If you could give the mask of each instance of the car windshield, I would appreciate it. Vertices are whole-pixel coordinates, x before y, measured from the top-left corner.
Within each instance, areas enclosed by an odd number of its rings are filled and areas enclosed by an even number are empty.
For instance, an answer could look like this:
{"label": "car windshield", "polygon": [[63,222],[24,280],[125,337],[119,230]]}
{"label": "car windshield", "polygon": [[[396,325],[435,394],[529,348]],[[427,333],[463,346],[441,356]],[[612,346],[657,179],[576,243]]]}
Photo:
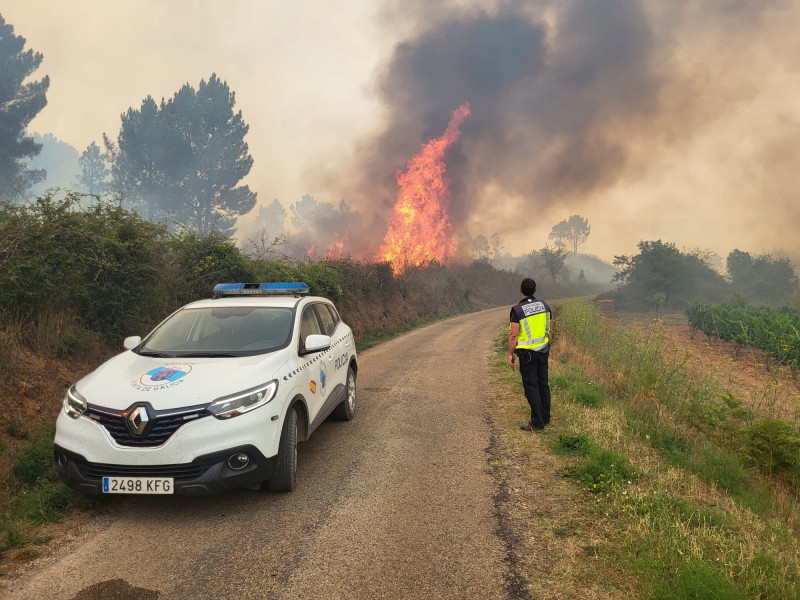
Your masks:
{"label": "car windshield", "polygon": [[139,354],[176,357],[199,356],[244,356],[269,352],[286,346],[290,339],[294,311],[290,308],[266,307],[210,307],[183,309],[173,315],[163,323],[145,340],[145,344],[137,350]]}

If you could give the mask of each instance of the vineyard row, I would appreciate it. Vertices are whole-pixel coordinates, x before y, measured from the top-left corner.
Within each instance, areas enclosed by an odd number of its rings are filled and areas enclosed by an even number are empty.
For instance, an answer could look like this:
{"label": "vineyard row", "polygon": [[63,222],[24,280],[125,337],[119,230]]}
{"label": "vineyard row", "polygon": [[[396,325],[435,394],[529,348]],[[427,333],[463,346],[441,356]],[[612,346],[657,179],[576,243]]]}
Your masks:
{"label": "vineyard row", "polygon": [[713,335],[723,340],[733,341],[743,346],[747,346],[763,350],[769,358],[795,369],[800,365],[800,310],[789,307],[783,307],[776,309],[728,304],[714,304],[697,302],[686,311],[690,326],[694,329],[702,331],[709,336]]}

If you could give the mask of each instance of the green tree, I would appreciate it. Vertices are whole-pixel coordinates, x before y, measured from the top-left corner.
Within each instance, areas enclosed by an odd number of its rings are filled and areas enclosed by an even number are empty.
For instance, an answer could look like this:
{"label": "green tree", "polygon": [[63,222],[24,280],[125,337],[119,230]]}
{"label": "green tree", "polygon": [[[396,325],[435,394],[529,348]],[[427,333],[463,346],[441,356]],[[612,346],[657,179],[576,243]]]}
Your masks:
{"label": "green tree", "polygon": [[146,96],[138,110],[131,108],[121,116],[121,128],[115,144],[108,136],[103,135],[107,158],[111,162],[112,190],[125,198],[126,204],[150,221],[162,220],[171,213],[171,208],[167,203],[172,181],[168,173],[170,150],[167,140],[168,133],[164,125],[159,107],[151,96]]}
{"label": "green tree", "polygon": [[243,120],[241,111],[234,113],[235,95],[224,82],[213,73],[208,81],[202,80],[196,90],[187,83],[170,99],[158,105],[148,95],[139,110],[129,109],[122,117],[122,125],[116,144],[106,139],[107,155],[113,164],[112,172],[115,191],[121,192],[130,203],[150,220],[166,220],[170,228],[181,227],[203,234],[213,231],[230,236],[236,218],[252,209],[256,201],[256,194],[240,182],[250,171],[253,161],[244,138],[250,128]]}
{"label": "green tree", "polygon": [[779,304],[797,291],[798,277],[793,266],[787,258],[774,258],[769,254],[764,254],[754,257],[748,253],[735,249],[728,256],[726,260],[726,266],[733,290],[752,300],[769,304]]}
{"label": "green tree", "polygon": [[613,294],[623,307],[634,308],[651,308],[656,297],[659,305],[676,309],[684,309],[692,300],[720,300],[727,294],[727,287],[722,276],[709,267],[702,257],[695,252],[682,252],[672,243],[658,241],[643,241],[638,244],[639,254],[631,256],[615,256],[614,265],[621,270],[612,278],[625,284]]}
{"label": "green tree", "polygon": [[540,250],[540,255],[547,271],[550,275],[552,281],[556,281],[566,273],[565,264],[565,259],[568,252],[563,248],[552,249],[545,247]]}
{"label": "green tree", "polygon": [[587,219],[576,214],[571,216],[555,225],[548,236],[549,239],[553,240],[557,248],[566,248],[567,244],[571,246],[573,254],[577,254],[579,245],[584,243],[590,234],[590,226]]}
{"label": "green tree", "polygon": [[565,263],[567,252],[564,248],[553,248],[546,247],[539,250],[531,251],[518,265],[516,269],[518,273],[533,277],[538,281],[548,281],[555,282],[559,280],[569,280],[569,273]]}
{"label": "green tree", "polygon": [[46,94],[49,85],[49,77],[45,76],[41,80],[24,83],[39,67],[43,58],[43,54],[30,50],[24,51],[25,38],[15,35],[13,26],[7,23],[0,14],[0,198],[11,199],[45,177],[44,170],[31,170],[26,167],[26,160],[37,155],[41,149],[41,144],[36,144],[32,138],[26,134],[26,129],[31,120],[47,105]]}
{"label": "green tree", "polygon": [[176,175],[171,183],[176,184],[178,195],[176,212],[184,218],[189,226],[201,233],[215,230],[229,236],[237,217],[250,211],[256,203],[256,194],[246,185],[238,185],[252,168],[253,160],[244,138],[249,130],[241,111],[234,113],[235,93],[213,73],[208,81],[201,80],[197,90],[186,83],[162,109],[176,154],[173,166]]}
{"label": "green tree", "polygon": [[84,190],[90,194],[97,195],[102,194],[108,191],[108,182],[109,170],[106,164],[105,157],[100,151],[99,146],[93,141],[81,155],[78,161],[81,171],[78,177],[78,183]]}

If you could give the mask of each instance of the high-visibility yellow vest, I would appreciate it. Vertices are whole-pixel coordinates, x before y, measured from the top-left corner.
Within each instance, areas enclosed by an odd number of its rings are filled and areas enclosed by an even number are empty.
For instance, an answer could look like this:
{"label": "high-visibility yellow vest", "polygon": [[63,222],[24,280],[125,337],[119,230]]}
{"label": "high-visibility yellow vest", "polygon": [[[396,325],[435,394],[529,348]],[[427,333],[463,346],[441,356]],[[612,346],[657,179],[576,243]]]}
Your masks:
{"label": "high-visibility yellow vest", "polygon": [[535,300],[532,302],[522,304],[518,306],[522,313],[519,324],[520,326],[516,346],[517,349],[525,349],[535,351],[541,350],[547,347],[549,343],[550,313],[545,303]]}

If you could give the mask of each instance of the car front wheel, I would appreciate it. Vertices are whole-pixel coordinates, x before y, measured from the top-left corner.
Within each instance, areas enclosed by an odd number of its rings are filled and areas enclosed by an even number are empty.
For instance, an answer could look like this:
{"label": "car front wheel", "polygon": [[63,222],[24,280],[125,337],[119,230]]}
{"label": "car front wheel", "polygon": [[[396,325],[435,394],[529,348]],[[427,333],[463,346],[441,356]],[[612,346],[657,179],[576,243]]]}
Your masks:
{"label": "car front wheel", "polygon": [[297,458],[298,420],[296,411],[293,407],[286,415],[279,445],[279,456],[278,473],[276,477],[265,482],[267,490],[275,492],[289,492],[294,489],[296,482]]}

